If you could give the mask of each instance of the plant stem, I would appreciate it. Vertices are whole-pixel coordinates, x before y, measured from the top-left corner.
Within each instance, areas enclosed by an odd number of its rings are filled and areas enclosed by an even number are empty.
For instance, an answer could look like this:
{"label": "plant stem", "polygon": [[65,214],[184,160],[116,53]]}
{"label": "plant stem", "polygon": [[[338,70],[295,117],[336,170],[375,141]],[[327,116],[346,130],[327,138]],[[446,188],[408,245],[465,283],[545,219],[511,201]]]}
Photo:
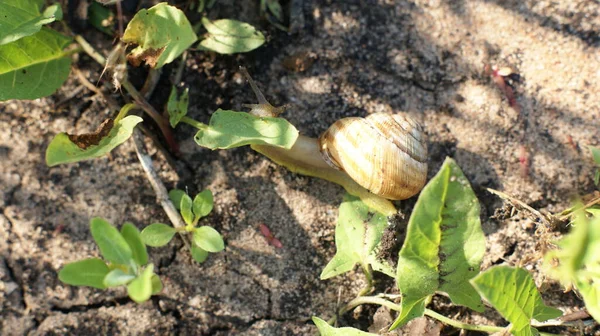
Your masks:
{"label": "plant stem", "polygon": [[195,120],[189,117],[185,116],[183,116],[180,121],[192,126],[197,129],[200,130],[204,130],[208,128],[209,126],[205,124]]}
{"label": "plant stem", "polygon": [[99,53],[80,35],[75,35],[74,39],[81,47],[86,54],[87,54],[98,63],[103,66],[105,66],[106,60],[104,56],[103,56]]}
{"label": "plant stem", "polygon": [[424,314],[456,328],[461,329],[491,333],[499,332],[507,328],[504,327],[500,327],[480,325],[474,325],[468,324],[448,318],[432,310],[426,308]]}
{"label": "plant stem", "polygon": [[371,269],[368,264],[363,263],[361,266],[363,270],[363,272],[367,281],[367,285],[359,292],[358,296],[362,296],[366,295],[370,293],[373,287],[373,277]]}
{"label": "plant stem", "polygon": [[400,312],[402,310],[401,306],[385,299],[379,297],[371,296],[359,296],[349,302],[343,307],[339,310],[338,314],[339,316],[343,315],[352,309],[360,305],[365,304],[372,304],[384,306],[392,310]]}

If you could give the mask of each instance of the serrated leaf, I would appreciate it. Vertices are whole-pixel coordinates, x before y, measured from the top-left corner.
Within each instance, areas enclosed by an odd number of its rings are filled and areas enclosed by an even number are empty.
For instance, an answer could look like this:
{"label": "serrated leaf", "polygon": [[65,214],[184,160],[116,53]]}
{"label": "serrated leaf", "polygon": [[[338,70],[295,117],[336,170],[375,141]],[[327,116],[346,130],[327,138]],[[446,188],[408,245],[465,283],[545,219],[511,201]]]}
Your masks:
{"label": "serrated leaf", "polygon": [[148,261],[148,256],[147,252],[146,247],[143,242],[140,235],[140,231],[131,222],[126,222],[121,229],[121,234],[131,248],[134,261],[140,266],[145,265]]}
{"label": "serrated leaf", "polygon": [[103,260],[96,258],[91,258],[67,264],[61,269],[58,275],[60,281],[67,284],[75,286],[87,286],[105,290],[106,287],[103,282],[104,278],[109,272],[109,268]]}
{"label": "serrated leaf", "polygon": [[102,218],[96,217],[91,219],[90,226],[91,232],[95,242],[98,246],[103,257],[107,260],[113,263],[123,265],[128,265],[132,259],[132,252],[127,242],[116,228]]}
{"label": "serrated leaf", "polygon": [[177,232],[175,228],[161,223],[155,223],[148,226],[142,230],[141,234],[141,238],[144,243],[149,246],[154,247],[160,247],[168,244],[175,234]]}
{"label": "serrated leaf", "polygon": [[378,334],[367,333],[351,327],[335,328],[331,326],[325,321],[317,317],[312,317],[312,320],[315,324],[319,331],[321,336],[368,336],[372,335],[375,336]]}
{"label": "serrated leaf", "polygon": [[152,278],[154,274],[152,269],[154,268],[153,264],[149,264],[141,273],[141,274],[132,281],[131,281],[127,287],[127,291],[130,298],[135,302],[140,303],[146,301],[151,297],[153,290]]}
{"label": "serrated leaf", "polygon": [[182,217],[186,223],[186,224],[191,225],[193,224],[194,217],[192,209],[193,205],[193,202],[190,196],[186,194],[183,194],[180,201],[180,210]]}
{"label": "serrated leaf", "polygon": [[0,101],[11,99],[34,99],[50,95],[58,89],[68,77],[70,71],[71,59],[62,50],[70,43],[71,39],[47,28],[42,28],[38,33],[25,37],[13,42],[0,46]]}
{"label": "serrated leaf", "polygon": [[203,263],[207,258],[209,254],[209,252],[199,247],[194,244],[192,244],[191,251],[192,258],[197,262],[199,263]]}
{"label": "serrated leaf", "polygon": [[140,9],[129,23],[124,33],[122,40],[127,43],[133,43],[139,45],[127,57],[136,67],[144,61],[153,68],[159,68],[166,64],[170,63],[180,55],[198,39],[184,13],[175,7],[163,2],[156,5],[148,9]]}
{"label": "serrated leaf", "polygon": [[215,253],[224,250],[224,242],[220,234],[214,228],[207,226],[202,226],[194,229],[193,238],[194,243],[199,247],[209,252]]}
{"label": "serrated leaf", "polygon": [[3,0],[0,4],[0,45],[6,44],[34,34],[40,31],[43,25],[62,19],[62,11],[59,4],[52,5],[46,8],[43,13],[40,10],[40,1],[32,0]]}
{"label": "serrated leaf", "polygon": [[199,219],[208,215],[212,211],[213,207],[213,195],[211,191],[207,189],[196,195],[193,201],[193,212],[195,216],[195,222]]}
{"label": "serrated leaf", "polygon": [[173,86],[167,103],[167,109],[169,116],[169,120],[170,124],[173,129],[188,112],[189,96],[189,90],[187,87],[184,91],[179,97],[177,90],[175,86]]}
{"label": "serrated leaf", "polygon": [[90,24],[100,31],[108,35],[113,36],[114,32],[113,26],[115,21],[115,16],[113,12],[108,8],[95,1],[89,5],[88,10],[88,20]]}
{"label": "serrated leaf", "polygon": [[[357,197],[345,193],[343,201],[339,209],[339,215],[335,231],[336,254],[321,273],[320,278],[323,280],[352,270],[357,262],[364,267],[377,260],[377,248],[380,242],[387,224],[387,217],[369,208]],[[394,277],[393,272],[390,276]],[[384,262],[380,260],[380,264]]]}
{"label": "serrated leaf", "polygon": [[514,335],[533,335],[538,333],[530,324],[532,318],[539,321],[543,321],[553,318],[557,318],[563,314],[560,310],[546,306],[543,302],[541,297],[530,274],[524,269],[505,266],[494,266],[472,279],[471,282],[482,296],[494,306],[498,312],[512,324],[511,331]]}
{"label": "serrated leaf", "polygon": [[163,287],[162,281],[160,279],[157,274],[153,274],[151,278],[152,289],[152,293],[150,294],[154,295],[157,294],[162,291]]}
{"label": "serrated leaf", "polygon": [[135,279],[135,275],[127,273],[122,270],[117,268],[110,271],[105,277],[103,281],[104,285],[108,288],[121,286],[126,284],[130,282]]}
{"label": "serrated leaf", "polygon": [[178,211],[180,208],[181,200],[184,195],[186,195],[186,192],[182,190],[178,189],[174,189],[170,191],[169,192],[169,198]]}
{"label": "serrated leaf", "polygon": [[247,52],[255,49],[261,46],[265,41],[264,35],[249,24],[235,20],[229,19],[225,19],[210,21],[205,16],[202,20],[203,26],[207,29],[208,33],[198,46],[223,54],[229,54]]}
{"label": "serrated leaf", "polygon": [[589,312],[595,320],[600,322],[600,217],[595,217],[599,209],[587,209],[594,217],[589,220],[581,209],[575,211],[575,217],[571,232],[562,238],[558,243],[558,249],[549,251],[544,258],[544,267],[547,274],[559,281],[568,288],[574,286],[579,290]]}
{"label": "serrated leaf", "polygon": [[124,142],[132,135],[134,127],[143,120],[137,116],[127,116],[114,124],[112,128],[106,129],[99,129],[100,133],[95,132],[85,135],[79,135],[78,137],[89,136],[89,139],[77,140],[75,136],[62,133],[56,135],[49,145],[46,151],[46,164],[51,167],[59,164],[76,162],[99,157],[105,155]]}
{"label": "serrated leaf", "polygon": [[412,319],[423,315],[426,299],[437,291],[447,292],[454,303],[466,306],[477,311],[484,311],[479,295],[468,281],[479,272],[480,264],[485,251],[485,238],[481,228],[479,214],[479,203],[464,174],[452,159],[447,158],[438,173],[425,187],[421,193],[411,215],[404,244],[400,252],[397,270],[397,284],[403,296],[401,313],[390,329],[401,326]]}
{"label": "serrated leaf", "polygon": [[198,145],[211,149],[227,149],[252,144],[259,144],[270,145],[290,149],[298,137],[298,130],[286,120],[281,118],[263,117],[258,117],[242,112],[238,112],[218,109],[212,116],[206,129],[198,131],[194,138]]}

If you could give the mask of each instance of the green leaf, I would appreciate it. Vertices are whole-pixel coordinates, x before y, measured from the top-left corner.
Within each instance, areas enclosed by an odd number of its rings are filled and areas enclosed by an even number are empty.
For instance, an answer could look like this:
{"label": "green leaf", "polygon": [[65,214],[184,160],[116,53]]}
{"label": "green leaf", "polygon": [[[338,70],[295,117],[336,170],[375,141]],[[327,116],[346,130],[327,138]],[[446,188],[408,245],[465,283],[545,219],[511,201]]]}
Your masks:
{"label": "green leaf", "polygon": [[600,166],[600,148],[591,146],[589,146],[589,148],[592,154],[593,159],[596,164],[596,165]]}
{"label": "green leaf", "polygon": [[153,274],[151,278],[152,289],[152,293],[150,294],[154,295],[157,294],[162,291],[163,287],[163,285],[158,275],[154,274]]}
{"label": "green leaf", "polygon": [[212,211],[213,207],[213,195],[211,191],[207,189],[196,195],[193,201],[193,212],[195,216],[195,222],[199,219],[208,215]]}
{"label": "green leaf", "polygon": [[155,223],[148,226],[142,230],[141,234],[141,238],[144,243],[149,246],[154,247],[160,247],[168,244],[175,234],[177,232],[175,228],[164,224],[159,223]]}
{"label": "green leaf", "polygon": [[187,194],[182,190],[178,189],[174,189],[169,192],[169,197],[171,201],[178,211],[179,210],[181,209],[180,206],[182,197]]}
{"label": "green leaf", "polygon": [[224,242],[221,236],[214,228],[207,226],[202,226],[194,229],[193,238],[194,243],[201,248],[209,252],[215,253],[224,250]]}
{"label": "green leaf", "polygon": [[148,256],[147,252],[146,247],[143,242],[140,235],[140,231],[131,222],[126,222],[121,229],[121,234],[131,248],[133,257],[137,264],[141,266],[146,264],[148,261]]}
{"label": "green leaf", "polygon": [[312,317],[312,320],[315,324],[319,331],[321,336],[367,336],[372,335],[376,336],[378,334],[367,333],[351,327],[335,328],[331,326],[325,321],[317,317]]}
{"label": "green leaf", "polygon": [[46,8],[42,14],[40,11],[40,1],[30,0],[3,0],[0,4],[0,46],[34,34],[40,31],[43,25],[62,19],[62,11],[59,4],[52,5]]}
{"label": "green leaf", "polygon": [[149,264],[141,273],[141,274],[132,281],[131,281],[127,287],[128,294],[131,299],[138,303],[143,302],[147,300],[151,297],[153,290],[152,276],[154,275],[153,270],[154,267],[153,264]]}
{"label": "green leaf", "polygon": [[211,117],[209,125],[203,130],[198,131],[194,138],[197,144],[200,146],[212,149],[227,149],[252,144],[260,144],[271,145],[288,149],[292,147],[298,136],[298,130],[286,120],[282,118],[262,117],[258,117],[242,112],[238,112],[218,109]]}
{"label": "green leaf", "polygon": [[71,39],[47,28],[43,28],[36,34],[22,38],[16,41],[0,46],[0,101],[11,99],[34,99],[49,95],[56,91],[68,77],[70,70],[71,58],[62,50],[70,43]]}
{"label": "green leaf", "polygon": [[425,187],[421,193],[409,221],[405,242],[400,252],[397,270],[397,284],[403,296],[402,311],[392,326],[392,329],[405,324],[412,319],[423,315],[426,300],[437,291],[446,292],[455,304],[464,305],[476,311],[484,311],[479,295],[468,281],[478,274],[481,261],[485,251],[485,238],[481,228],[479,214],[479,203],[464,174],[452,159],[447,158],[438,173]]}
{"label": "green leaf", "polygon": [[46,164],[51,167],[59,164],[75,162],[100,157],[108,153],[128,139],[132,135],[134,127],[143,120],[137,116],[127,116],[119,121],[111,128],[112,122],[108,118],[96,132],[82,135],[70,135],[66,133],[61,133],[56,135],[49,145],[46,151]]}
{"label": "green leaf", "polygon": [[553,318],[557,318],[563,314],[560,310],[546,306],[543,302],[541,297],[530,274],[525,270],[521,268],[514,268],[506,266],[493,266],[470,281],[482,296],[486,298],[500,313],[505,318],[512,324],[511,331],[514,335],[534,335],[538,333],[530,324],[532,318],[539,321],[543,321]]}
{"label": "green leaf", "polygon": [[192,244],[191,250],[191,254],[194,260],[199,263],[203,263],[207,258],[209,254],[209,252],[199,247],[194,244]]}
{"label": "green leaf", "polygon": [[193,224],[194,216],[192,210],[193,202],[190,196],[186,194],[183,194],[180,201],[180,211],[182,216],[184,220],[188,225],[192,225]]}
{"label": "green leaf", "polygon": [[188,98],[189,90],[188,88],[185,89],[181,96],[178,96],[176,87],[173,85],[167,104],[167,109],[169,116],[169,120],[171,127],[175,128],[182,118],[187,114],[188,110],[189,96]]}
{"label": "green leaf", "polygon": [[137,277],[132,274],[127,273],[120,269],[116,268],[109,272],[105,277],[103,281],[104,284],[107,288],[116,287],[127,284]]}
{"label": "green leaf", "polygon": [[89,5],[88,10],[88,20],[90,24],[100,31],[108,35],[112,36],[114,33],[113,25],[115,21],[115,16],[113,12],[108,8],[95,1]]}
{"label": "green leaf", "polygon": [[103,282],[104,277],[109,273],[109,268],[103,260],[96,258],[91,258],[67,264],[61,269],[58,275],[60,281],[67,284],[75,286],[87,286],[105,290],[106,287]]}
{"label": "green leaf", "polygon": [[124,33],[122,40],[127,43],[133,43],[139,45],[128,56],[129,61],[137,66],[144,61],[153,68],[159,68],[166,64],[170,63],[180,55],[198,39],[184,13],[175,7],[163,2],[158,4],[147,10],[142,8],[129,23]]}
{"label": "green leaf", "polygon": [[282,8],[278,0],[266,0],[268,9],[278,20],[282,22],[283,20],[283,13]]}
{"label": "green leaf", "polygon": [[588,219],[583,211],[580,209],[575,211],[575,217],[571,232],[562,238],[558,243],[558,249],[549,251],[544,258],[544,267],[548,275],[558,280],[568,288],[575,286],[580,292],[589,313],[596,321],[600,322],[600,217],[597,217],[598,209],[587,209],[594,217]]}
{"label": "green leaf", "polygon": [[102,218],[96,217],[91,219],[90,226],[92,235],[99,248],[102,255],[105,259],[113,263],[123,265],[129,265],[132,258],[132,251],[127,242],[115,227]]}
{"label": "green leaf", "polygon": [[264,35],[249,24],[235,20],[229,19],[223,19],[210,22],[205,16],[201,21],[208,32],[204,39],[200,42],[199,46],[203,48],[223,54],[228,54],[248,52],[261,46],[265,41]]}
{"label": "green leaf", "polygon": [[[338,219],[335,231],[336,254],[321,273],[320,278],[323,280],[352,270],[357,262],[364,267],[377,260],[377,249],[380,243],[384,231],[387,226],[387,217],[369,208],[357,197],[349,194],[345,194],[343,202],[340,206]],[[394,273],[390,271],[390,277],[395,277]],[[379,263],[385,263],[385,261],[379,261]]]}

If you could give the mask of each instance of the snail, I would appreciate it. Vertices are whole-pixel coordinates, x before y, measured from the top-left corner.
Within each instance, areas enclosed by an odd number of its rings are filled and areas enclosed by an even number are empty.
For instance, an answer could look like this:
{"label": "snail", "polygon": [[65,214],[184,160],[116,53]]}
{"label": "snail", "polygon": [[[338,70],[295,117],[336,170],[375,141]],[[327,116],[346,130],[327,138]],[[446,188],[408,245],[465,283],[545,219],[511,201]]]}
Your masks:
{"label": "snail", "polygon": [[[341,185],[351,194],[358,196],[369,206],[389,216],[397,212],[389,200],[400,200],[412,197],[422,189],[426,181],[427,171],[427,146],[422,128],[415,120],[403,114],[374,113],[364,118],[354,117],[340,119],[335,122],[317,139],[300,135],[291,149],[287,149],[266,145],[251,145],[253,149],[292,171],[305,175],[319,177]],[[258,100],[259,104],[249,104],[244,106],[251,108],[250,114],[263,117],[268,116],[276,117],[283,112],[283,108],[271,106],[261,93],[245,68],[241,68]]]}

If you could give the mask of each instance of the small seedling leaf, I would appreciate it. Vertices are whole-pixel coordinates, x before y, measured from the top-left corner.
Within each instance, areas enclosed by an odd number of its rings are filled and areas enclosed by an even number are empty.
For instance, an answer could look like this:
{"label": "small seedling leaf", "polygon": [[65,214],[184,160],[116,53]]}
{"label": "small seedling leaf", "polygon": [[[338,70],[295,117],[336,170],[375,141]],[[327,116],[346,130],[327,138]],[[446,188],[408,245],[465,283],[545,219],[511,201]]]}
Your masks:
{"label": "small seedling leaf", "polygon": [[190,196],[186,194],[183,194],[180,201],[180,211],[182,216],[184,220],[188,225],[192,225],[193,223],[194,217],[192,209],[193,206],[193,202]]}
{"label": "small seedling leaf", "polygon": [[281,6],[278,0],[266,0],[267,2],[267,6],[270,12],[281,22],[283,21],[283,11]]}
{"label": "small seedling leaf", "polygon": [[106,288],[103,281],[105,277],[109,272],[109,268],[103,260],[96,258],[91,258],[67,264],[61,269],[58,276],[60,281],[67,284],[75,286],[87,286],[102,289]]}
{"label": "small seedling leaf", "polygon": [[182,118],[186,115],[188,111],[189,97],[189,90],[187,87],[184,91],[179,97],[177,90],[175,86],[173,86],[167,103],[167,109],[169,116],[169,120],[171,127],[175,128]]}
{"label": "small seedling leaf", "polygon": [[199,263],[203,263],[207,258],[209,254],[209,252],[199,247],[194,244],[192,244],[191,251],[192,258],[197,262]]}
{"label": "small seedling leaf", "polygon": [[184,13],[177,8],[166,3],[160,3],[148,9],[140,9],[129,23],[124,33],[122,40],[127,43],[133,43],[139,45],[128,55],[128,59],[134,66],[138,66],[144,61],[153,68],[159,68],[166,64],[171,62],[180,55],[198,39]]}
{"label": "small seedling leaf", "polygon": [[318,329],[321,336],[368,336],[372,335],[375,336],[378,334],[367,333],[351,327],[335,328],[331,326],[325,321],[317,317],[312,317],[312,320],[315,324]]}
{"label": "small seedling leaf", "polygon": [[126,222],[121,229],[121,234],[131,248],[133,257],[137,264],[141,266],[146,264],[148,261],[148,256],[147,252],[146,247],[143,242],[140,235],[140,231],[131,222]]}
{"label": "small seedling leaf", "polygon": [[203,26],[207,29],[208,33],[198,46],[222,54],[230,54],[248,52],[261,46],[265,41],[264,35],[249,24],[235,20],[229,19],[225,19],[210,21],[205,16],[202,20]]}
{"label": "small seedling leaf", "polygon": [[[342,203],[339,209],[339,215],[335,231],[335,242],[337,251],[335,255],[322,272],[320,276],[322,280],[350,271],[358,262],[361,265],[366,266],[377,260],[377,250],[387,224],[387,217],[367,207],[358,197],[346,194]],[[390,271],[390,276],[395,277],[394,273]],[[387,262],[380,260],[379,265]]]}
{"label": "small seedling leaf", "polygon": [[540,295],[530,274],[524,269],[505,266],[494,266],[472,279],[471,282],[480,294],[495,307],[498,312],[512,324],[511,331],[514,335],[534,335],[538,333],[530,324],[532,318],[539,321],[543,321],[561,316],[562,312],[557,309],[549,307],[544,304]]}
{"label": "small seedling leaf", "polygon": [[209,252],[215,253],[224,250],[224,242],[221,236],[214,228],[207,226],[202,226],[194,229],[193,238],[194,243],[199,247]]}
{"label": "small seedling leaf", "polygon": [[132,252],[127,242],[115,227],[102,218],[96,217],[91,219],[90,226],[92,235],[101,252],[102,256],[107,260],[113,263],[123,265],[128,265],[132,259]]}
{"label": "small seedling leaf", "polygon": [[106,121],[97,131],[89,134],[81,135],[71,135],[64,133],[57,134],[48,146],[46,153],[46,162],[49,167],[54,166],[59,164],[75,162],[100,157],[105,155],[124,142],[132,135],[133,129],[143,119],[137,116],[128,116],[109,127],[111,123]]}
{"label": "small seedling leaf", "polygon": [[112,36],[114,32],[113,25],[115,21],[115,16],[113,12],[108,8],[95,1],[89,5],[88,10],[88,20],[90,24],[100,31],[108,35]]}
{"label": "small seedling leaf", "polygon": [[286,120],[282,118],[262,117],[258,117],[242,112],[238,112],[218,109],[211,117],[209,125],[206,129],[198,131],[194,139],[198,145],[211,149],[227,149],[251,144],[270,145],[288,149],[292,147],[298,136],[298,130]]}
{"label": "small seedling leaf", "polygon": [[59,4],[52,5],[46,8],[43,13],[40,10],[40,1],[34,0],[3,0],[0,4],[0,46],[34,34],[40,31],[43,25],[62,19],[62,11]]}
{"label": "small seedling leaf", "polygon": [[151,278],[152,290],[152,295],[158,294],[158,293],[162,291],[163,287],[162,281],[160,279],[157,274],[153,274]]}
{"label": "small seedling leaf", "polygon": [[120,269],[116,268],[109,272],[105,277],[103,281],[104,284],[107,288],[116,287],[128,284],[130,282],[135,279],[135,275],[127,273]]}
{"label": "small seedling leaf", "polygon": [[593,159],[596,164],[596,165],[600,166],[600,148],[591,146],[589,146],[590,150],[592,154]]}
{"label": "small seedling leaf", "polygon": [[144,243],[145,244],[152,247],[160,247],[166,245],[173,237],[177,231],[173,227],[160,223],[155,223],[148,226],[142,230],[141,234],[141,238]]}
{"label": "small seedling leaf", "polygon": [[182,209],[180,208],[181,200],[184,195],[186,195],[185,191],[178,189],[174,189],[169,192],[169,197],[171,201],[176,208],[178,210]]}
{"label": "small seedling leaf", "polygon": [[152,278],[154,274],[153,271],[153,264],[149,264],[141,273],[141,274],[131,281],[127,287],[127,291],[130,298],[134,301],[138,303],[143,302],[147,300],[151,297],[153,291],[153,287]]}
{"label": "small seedling leaf", "polygon": [[34,99],[50,95],[58,89],[68,77],[70,71],[71,59],[62,50],[70,43],[71,39],[45,27],[35,34],[22,38],[16,41],[0,46],[0,101],[11,99]]}
{"label": "small seedling leaf", "polygon": [[479,203],[466,178],[456,163],[448,157],[438,173],[425,187],[419,197],[409,221],[405,242],[400,252],[397,270],[397,284],[403,296],[401,313],[392,326],[392,329],[402,325],[414,318],[423,316],[426,300],[437,291],[446,292],[454,303],[466,306],[477,311],[484,311],[479,295],[468,281],[478,274],[481,261],[485,251],[485,238],[481,228],[479,214]]}
{"label": "small seedling leaf", "polygon": [[600,224],[599,209],[586,209],[593,217],[589,220],[581,209],[575,211],[574,223],[570,233],[563,237],[558,243],[558,249],[549,251],[544,258],[544,265],[547,274],[559,281],[568,288],[575,286],[580,292],[589,313],[595,320],[600,322]]}
{"label": "small seedling leaf", "polygon": [[196,195],[193,201],[193,210],[195,217],[195,222],[200,218],[207,216],[211,212],[213,208],[213,196],[211,191],[207,189]]}

